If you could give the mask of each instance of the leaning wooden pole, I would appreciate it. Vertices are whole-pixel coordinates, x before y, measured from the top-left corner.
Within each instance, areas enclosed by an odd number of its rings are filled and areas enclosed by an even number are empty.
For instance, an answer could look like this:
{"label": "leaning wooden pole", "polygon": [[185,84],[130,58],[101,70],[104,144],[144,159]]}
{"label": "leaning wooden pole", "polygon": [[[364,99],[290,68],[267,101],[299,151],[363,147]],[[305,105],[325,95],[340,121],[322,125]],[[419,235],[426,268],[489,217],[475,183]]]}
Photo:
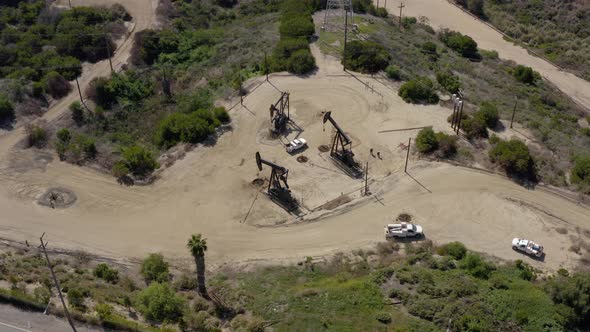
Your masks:
{"label": "leaning wooden pole", "polygon": [[46,248],[46,244],[43,239],[43,237],[45,234],[44,232],[43,235],[40,237],[41,247],[44,253],[47,262],[48,268],[49,268],[56,288],[57,288],[60,299],[66,316],[69,323],[71,327],[74,332],[78,332],[77,331],[73,322],[70,315],[62,295],[61,288],[59,281],[56,276],[48,256]]}
{"label": "leaning wooden pole", "polygon": [[411,138],[410,136],[407,149],[407,153],[406,158],[404,172],[407,173],[407,169],[409,156],[411,145]]}

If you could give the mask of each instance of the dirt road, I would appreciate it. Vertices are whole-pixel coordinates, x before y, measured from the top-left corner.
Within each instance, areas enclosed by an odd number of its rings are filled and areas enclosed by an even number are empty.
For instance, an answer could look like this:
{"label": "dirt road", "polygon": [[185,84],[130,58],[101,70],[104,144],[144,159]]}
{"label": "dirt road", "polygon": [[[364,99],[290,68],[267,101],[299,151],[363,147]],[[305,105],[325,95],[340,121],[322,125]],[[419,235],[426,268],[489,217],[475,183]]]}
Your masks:
{"label": "dirt road", "polygon": [[571,73],[563,71],[546,61],[528,53],[526,49],[504,40],[501,34],[485,24],[477,20],[450,3],[446,0],[388,0],[387,5],[388,11],[399,16],[399,3],[404,2],[403,15],[418,17],[423,16],[427,17],[431,26],[435,28],[446,27],[470,36],[477,42],[480,48],[490,50],[496,50],[503,59],[513,60],[517,63],[532,67],[561,90],[590,111],[590,82],[577,77]]}
{"label": "dirt road", "polygon": [[[182,264],[189,260],[184,243],[191,233],[202,233],[209,241],[208,261],[215,265],[226,263],[263,260],[294,260],[372,245],[383,239],[382,227],[401,212],[409,212],[424,226],[428,238],[438,242],[460,240],[473,249],[508,259],[521,258],[510,247],[511,237],[525,236],[543,243],[548,253],[545,262],[531,261],[538,266],[550,269],[575,266],[578,258],[567,250],[580,228],[590,228],[590,210],[540,190],[528,190],[501,177],[443,164],[420,161],[412,158],[408,176],[403,171],[405,152],[403,145],[416,131],[407,131],[379,134],[379,130],[433,125],[435,130],[450,131],[446,119],[451,110],[437,106],[408,105],[397,96],[397,87],[392,83],[367,76],[344,74],[337,60],[322,55],[313,47],[320,69],[315,76],[303,78],[280,74],[271,76],[271,84],[265,82],[246,97],[244,105],[231,110],[233,129],[222,136],[215,145],[198,147],[165,171],[154,185],[143,187],[119,186],[111,176],[57,161],[38,162],[38,151],[9,148],[11,154],[0,163],[0,211],[0,237],[33,241],[45,230],[52,246],[84,250],[111,257],[142,257],[149,252],[161,252]],[[343,174],[318,148],[331,140],[332,127],[321,123],[322,111],[331,110],[334,117],[352,138],[356,158],[362,162],[369,161],[373,196],[365,199],[358,194],[363,182]],[[268,200],[259,187],[252,185],[252,179],[269,177],[269,169],[258,172],[254,160],[255,151],[260,151],[263,157],[288,168],[291,188],[304,207],[299,217],[287,213]],[[279,90],[291,92],[291,113],[293,122],[287,135],[279,140],[268,137],[268,108],[280,95]],[[35,203],[38,196],[50,187],[65,187],[78,194],[78,201],[70,208],[53,210]],[[283,142],[298,136],[309,140],[309,148],[292,157],[284,151]],[[317,209],[324,203],[337,199],[343,194],[353,201],[334,210]],[[369,156],[370,147],[381,153],[382,159]],[[262,77],[247,82],[251,88],[263,82]],[[309,157],[308,163],[297,163],[298,154]],[[568,234],[556,234],[555,227],[566,227]],[[0,145],[6,148],[6,142],[0,137]]]}
{"label": "dirt road", "polygon": [[[0,304],[0,332],[62,332],[72,330],[66,320],[49,315],[44,315],[41,313],[22,311],[15,308],[9,305]],[[77,331],[84,332],[95,332],[104,331],[103,329],[93,328],[89,328],[77,323],[76,326]]]}

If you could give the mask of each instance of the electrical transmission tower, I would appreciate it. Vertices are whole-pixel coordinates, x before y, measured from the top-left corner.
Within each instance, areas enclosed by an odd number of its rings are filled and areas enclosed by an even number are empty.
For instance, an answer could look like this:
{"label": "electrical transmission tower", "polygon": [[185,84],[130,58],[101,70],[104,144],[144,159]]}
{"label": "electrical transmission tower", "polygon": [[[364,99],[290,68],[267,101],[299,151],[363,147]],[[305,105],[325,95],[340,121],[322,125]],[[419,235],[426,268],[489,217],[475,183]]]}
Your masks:
{"label": "electrical transmission tower", "polygon": [[353,13],[352,0],[327,0],[325,15],[324,20],[322,27],[324,31],[340,32],[345,30],[345,26],[346,16],[348,16],[350,20],[349,22],[353,23]]}

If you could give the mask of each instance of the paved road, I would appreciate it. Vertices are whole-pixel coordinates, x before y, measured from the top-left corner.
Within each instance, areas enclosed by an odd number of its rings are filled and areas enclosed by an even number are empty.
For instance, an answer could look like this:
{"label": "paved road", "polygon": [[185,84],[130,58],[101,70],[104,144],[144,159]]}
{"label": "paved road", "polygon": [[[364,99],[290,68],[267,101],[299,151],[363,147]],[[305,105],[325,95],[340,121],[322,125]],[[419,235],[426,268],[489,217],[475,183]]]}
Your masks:
{"label": "paved road", "polygon": [[[72,330],[66,320],[63,320],[53,316],[47,316],[40,313],[22,311],[8,305],[0,304],[0,332],[64,332]],[[82,332],[99,332],[104,330],[84,327],[76,325],[77,331]]]}

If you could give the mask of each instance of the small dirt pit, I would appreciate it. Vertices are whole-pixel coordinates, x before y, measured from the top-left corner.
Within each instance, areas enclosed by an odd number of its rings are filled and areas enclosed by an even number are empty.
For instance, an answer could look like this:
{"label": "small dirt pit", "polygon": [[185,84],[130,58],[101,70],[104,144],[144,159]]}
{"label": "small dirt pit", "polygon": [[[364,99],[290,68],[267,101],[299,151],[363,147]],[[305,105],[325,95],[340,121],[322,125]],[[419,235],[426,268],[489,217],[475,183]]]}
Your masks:
{"label": "small dirt pit", "polygon": [[331,148],[327,145],[320,145],[318,148],[320,152],[328,152],[330,149]]}
{"label": "small dirt pit", "polygon": [[296,158],[298,162],[302,163],[306,163],[308,161],[308,157],[304,156],[299,156]]}
{"label": "small dirt pit", "polygon": [[39,205],[47,206],[53,208],[66,208],[71,206],[77,201],[77,197],[73,191],[63,188],[49,188],[38,200]]}
{"label": "small dirt pit", "polygon": [[259,187],[263,185],[264,183],[264,179],[258,178],[254,179],[251,183],[253,185]]}
{"label": "small dirt pit", "polygon": [[400,213],[397,218],[396,220],[399,221],[404,222],[408,222],[412,221],[412,215],[411,215],[407,213]]}

